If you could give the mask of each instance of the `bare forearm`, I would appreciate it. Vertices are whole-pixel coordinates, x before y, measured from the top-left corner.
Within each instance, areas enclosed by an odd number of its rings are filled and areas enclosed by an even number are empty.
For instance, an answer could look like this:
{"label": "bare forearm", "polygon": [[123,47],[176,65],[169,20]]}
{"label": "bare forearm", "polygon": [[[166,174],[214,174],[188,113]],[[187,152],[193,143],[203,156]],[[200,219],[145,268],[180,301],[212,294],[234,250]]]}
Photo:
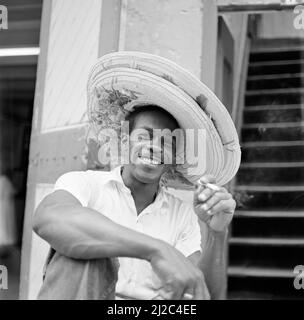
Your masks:
{"label": "bare forearm", "polygon": [[226,287],[226,241],[228,232],[214,232],[209,228],[203,255],[199,263],[200,268],[203,272],[205,276],[206,282],[212,299],[224,299],[225,295]]}
{"label": "bare forearm", "polygon": [[34,224],[34,229],[38,235],[48,242],[52,247],[60,253],[71,258],[82,259],[96,259],[106,257],[117,257],[121,256],[138,258],[148,260],[151,254],[161,245],[161,241],[124,227],[114,222],[98,212],[89,208],[81,207],[76,207],[72,205],[62,205],[57,207],[47,208],[48,212],[39,213],[35,219]]}

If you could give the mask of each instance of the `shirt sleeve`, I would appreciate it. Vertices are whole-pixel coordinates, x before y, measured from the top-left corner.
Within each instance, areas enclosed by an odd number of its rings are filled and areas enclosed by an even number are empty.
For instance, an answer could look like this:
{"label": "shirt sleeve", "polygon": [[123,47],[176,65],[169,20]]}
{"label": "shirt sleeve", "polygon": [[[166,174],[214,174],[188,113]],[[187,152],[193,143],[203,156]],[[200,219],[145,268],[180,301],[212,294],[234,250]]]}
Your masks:
{"label": "shirt sleeve", "polygon": [[179,214],[183,216],[180,227],[180,231],[177,239],[176,248],[180,251],[187,257],[194,253],[198,251],[202,252],[201,243],[201,232],[197,216],[191,206],[183,206],[182,209],[184,211]]}
{"label": "shirt sleeve", "polygon": [[89,184],[88,178],[85,171],[75,171],[74,172],[70,172],[66,173],[59,177],[55,184],[54,189],[54,191],[58,190],[62,190],[66,191],[70,193],[76,198],[77,198],[84,207],[88,206],[89,202],[90,201],[92,192],[90,182]]}

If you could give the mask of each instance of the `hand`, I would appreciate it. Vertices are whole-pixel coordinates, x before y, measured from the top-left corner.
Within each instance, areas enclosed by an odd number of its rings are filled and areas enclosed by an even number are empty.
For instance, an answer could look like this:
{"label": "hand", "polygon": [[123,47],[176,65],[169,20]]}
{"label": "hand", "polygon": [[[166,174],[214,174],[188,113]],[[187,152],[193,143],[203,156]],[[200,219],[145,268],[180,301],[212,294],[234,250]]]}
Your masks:
{"label": "hand", "polygon": [[[197,189],[194,193],[194,198],[193,202],[194,210],[200,220],[204,221],[213,230],[218,232],[222,232],[226,230],[230,223],[233,217],[234,212],[236,207],[236,203],[232,196],[226,189],[222,187],[218,187],[218,190],[214,190],[203,185],[199,185]],[[199,180],[203,183],[215,183],[215,179],[210,176],[204,176]]]}
{"label": "hand", "polygon": [[186,258],[183,254],[169,244],[161,241],[158,252],[155,253],[149,260],[154,271],[161,281],[161,285],[158,291],[158,296],[153,299],[158,300],[174,300],[189,299],[201,300],[209,298],[209,294],[205,282],[203,274],[197,267],[192,264],[190,260]]}

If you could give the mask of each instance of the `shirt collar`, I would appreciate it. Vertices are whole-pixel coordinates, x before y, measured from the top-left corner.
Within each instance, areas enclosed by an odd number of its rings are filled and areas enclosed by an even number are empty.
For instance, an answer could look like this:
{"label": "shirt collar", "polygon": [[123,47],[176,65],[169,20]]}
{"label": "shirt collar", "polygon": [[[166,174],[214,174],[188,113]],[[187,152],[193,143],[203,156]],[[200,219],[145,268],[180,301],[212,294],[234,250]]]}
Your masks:
{"label": "shirt collar", "polygon": [[[121,173],[122,166],[118,166],[111,170],[111,176],[109,180],[110,181],[112,181],[118,183],[126,192],[131,193],[130,189],[124,184]],[[168,205],[168,200],[166,196],[165,197],[164,187],[160,186],[159,187],[158,192],[154,202],[153,203],[153,208],[158,209],[159,209],[163,206]]]}

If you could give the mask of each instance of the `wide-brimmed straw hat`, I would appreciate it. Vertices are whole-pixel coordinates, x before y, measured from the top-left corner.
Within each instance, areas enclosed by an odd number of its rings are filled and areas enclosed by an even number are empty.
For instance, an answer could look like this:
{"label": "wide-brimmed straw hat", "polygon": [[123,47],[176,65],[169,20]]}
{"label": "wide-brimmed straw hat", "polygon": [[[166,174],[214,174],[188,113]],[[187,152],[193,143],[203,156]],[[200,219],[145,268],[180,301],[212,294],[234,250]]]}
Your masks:
{"label": "wide-brimmed straw hat", "polygon": [[[157,105],[173,115],[182,129],[193,129],[204,134],[203,145],[197,147],[203,150],[204,166],[197,166],[187,163],[175,166],[173,171],[164,178],[167,185],[177,187],[194,184],[199,178],[206,174],[214,175],[218,185],[224,185],[234,177],[240,165],[241,154],[238,136],[233,122],[226,108],[211,90],[197,78],[186,70],[170,60],[154,55],[141,52],[133,52],[124,51],[108,54],[100,58],[93,67],[89,75],[87,87],[88,99],[88,114],[90,122],[95,129],[108,128],[119,130],[121,123],[129,112],[136,106]],[[185,149],[192,147],[186,144]]]}

